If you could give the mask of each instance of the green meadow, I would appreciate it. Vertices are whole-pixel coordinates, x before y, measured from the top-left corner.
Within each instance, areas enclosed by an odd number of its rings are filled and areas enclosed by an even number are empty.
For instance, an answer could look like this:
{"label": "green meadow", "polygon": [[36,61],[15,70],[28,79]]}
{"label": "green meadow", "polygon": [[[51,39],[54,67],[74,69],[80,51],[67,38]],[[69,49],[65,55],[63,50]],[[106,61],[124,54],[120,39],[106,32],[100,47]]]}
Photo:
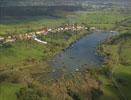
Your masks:
{"label": "green meadow", "polygon": [[27,20],[19,21],[15,23],[5,24],[0,24],[0,35],[11,34],[20,34],[28,32],[36,31],[44,27],[55,27],[59,26],[66,21],[63,20],[65,19],[49,19],[45,18],[41,19],[41,18],[39,19],[31,20]]}
{"label": "green meadow", "polygon": [[89,25],[93,27],[97,27],[99,29],[110,29],[114,27],[116,23],[121,21],[125,19],[127,17],[129,17],[125,15],[118,12],[104,11],[100,12],[102,11],[98,11],[96,12],[86,12],[88,13],[82,12],[77,12],[76,15],[76,19],[78,22],[79,23],[83,22],[84,23]]}
{"label": "green meadow", "polygon": [[[46,61],[51,57],[57,53],[59,51],[70,45],[69,44],[71,43],[86,33],[86,32],[83,31],[78,34],[76,34],[76,32],[67,31],[69,32],[60,32],[55,34],[51,33],[45,36],[39,37],[41,39],[48,42],[48,44],[47,45],[40,43],[37,42],[33,40],[29,40],[19,41],[14,43],[4,44],[0,46],[0,60],[1,68],[4,68],[1,66],[7,66],[21,64],[23,65],[24,62],[29,62],[27,61],[33,60],[35,62],[41,62]],[[68,42],[65,42],[66,41]]]}
{"label": "green meadow", "polygon": [[[104,100],[109,97],[109,100],[111,99],[115,100],[119,100],[122,94],[126,100],[130,100],[131,98],[130,92],[131,88],[130,84],[131,84],[131,54],[130,56],[131,52],[131,36],[130,32],[129,34],[125,33],[127,34],[122,34],[119,36],[114,38],[113,40],[106,44],[106,42],[102,47],[104,48],[102,52],[105,57],[105,63],[106,63],[105,67],[110,70],[107,71],[107,72],[109,71],[109,76],[106,75],[101,75],[99,76],[99,80],[101,80],[102,84],[101,83],[101,88],[103,91],[103,95],[99,98],[102,98],[99,100]],[[111,78],[109,77],[111,75],[113,79],[114,79],[116,84],[113,83]],[[115,85],[118,85],[116,86],[120,89],[117,89]]]}
{"label": "green meadow", "polygon": [[17,100],[16,93],[17,92],[20,90],[21,86],[22,85],[17,84],[7,83],[1,83],[0,86],[0,99],[3,100]]}
{"label": "green meadow", "polygon": [[4,24],[0,24],[0,35],[11,34],[19,34],[28,32],[35,31],[44,27],[56,27],[64,24],[65,23],[74,23],[83,24],[87,26],[99,28],[97,29],[110,29],[114,28],[116,23],[120,22],[125,19],[129,17],[131,15],[129,14],[123,14],[119,12],[115,11],[111,12],[112,11],[96,11],[92,12],[80,11],[76,11],[74,12],[59,12],[55,14],[61,15],[59,14],[62,13],[61,16],[61,18],[40,18],[33,20],[27,20],[17,21],[16,23]]}
{"label": "green meadow", "polygon": [[119,100],[120,98],[119,99],[119,94],[115,87],[113,85],[110,79],[109,79],[104,75],[99,75],[99,76],[98,80],[99,79],[101,83],[101,89],[103,93],[98,99],[99,100],[106,100],[104,99],[108,100],[112,100],[110,99],[115,100]]}

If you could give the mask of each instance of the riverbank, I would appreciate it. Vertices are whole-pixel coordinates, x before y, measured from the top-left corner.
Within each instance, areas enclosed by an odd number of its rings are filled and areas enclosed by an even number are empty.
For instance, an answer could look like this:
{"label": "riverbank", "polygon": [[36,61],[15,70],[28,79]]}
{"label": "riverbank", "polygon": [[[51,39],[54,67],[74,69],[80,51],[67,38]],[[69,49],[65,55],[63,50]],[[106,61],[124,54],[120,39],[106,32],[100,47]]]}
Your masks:
{"label": "riverbank", "polygon": [[[55,36],[53,33],[49,33],[48,35],[41,37],[41,40],[45,39],[48,43],[49,44],[45,45],[35,42],[32,40],[23,41],[19,41],[15,43],[6,44],[0,47],[0,56],[1,54],[0,63],[0,70],[3,72],[7,72],[7,73],[12,71],[14,72],[22,70],[25,74],[26,76],[26,72],[23,71],[25,70],[29,70],[28,74],[29,73],[38,73],[42,71],[48,72],[52,71],[51,67],[48,63],[48,61],[52,59],[53,55],[54,56],[64,49],[69,47],[72,43],[76,41],[80,38],[84,36],[86,34],[88,34],[89,33],[85,30],[81,31],[74,32],[70,31],[56,33]],[[54,35],[53,38],[52,40],[52,35]],[[38,66],[37,68],[35,67]],[[65,41],[66,39],[66,43]]]}
{"label": "riverbank", "polygon": [[131,42],[131,35],[130,33],[126,33],[118,36],[114,37],[102,44],[100,48],[99,48],[101,55],[103,55],[105,59],[105,61],[103,66],[99,71],[99,73],[97,77],[101,82],[101,90],[103,91],[103,95],[100,98],[100,100],[108,100],[113,99],[118,100],[122,99],[125,100],[129,100],[131,99],[130,92],[131,86],[130,88],[131,80],[130,82],[131,78],[130,79],[131,75],[130,73],[131,69],[131,46],[130,48]]}
{"label": "riverbank", "polygon": [[[94,98],[91,96],[95,95],[95,91],[99,91],[99,83],[94,77],[93,78],[88,70],[84,73],[78,72],[70,75],[66,75],[66,73],[63,73],[62,78],[58,79],[52,81],[52,79],[50,80],[48,74],[52,71],[46,62],[55,55],[75,41],[76,41],[81,37],[89,33],[86,31],[82,31],[73,33],[69,31],[68,32],[55,34],[54,38],[52,40],[52,33],[43,37],[41,37],[41,39],[45,38],[47,42],[48,40],[48,44],[47,46],[31,41],[21,41],[7,45],[1,52],[2,58],[7,57],[7,62],[8,64],[10,60],[13,60],[9,57],[14,56],[15,56],[14,60],[18,60],[15,65],[9,64],[10,65],[1,67],[6,69],[1,69],[0,78],[0,84],[2,91],[10,91],[8,92],[4,92],[0,93],[0,97],[3,99],[7,100],[9,98],[5,95],[11,95],[10,100],[15,100],[19,98],[37,97],[41,99],[42,100],[50,100],[55,98],[58,99],[67,99],[69,100],[77,98],[81,99],[90,98],[88,99]],[[24,57],[26,53],[32,54],[32,55],[28,55],[29,57],[33,55],[37,53],[41,55],[39,52],[43,52],[42,55],[46,53],[48,55],[43,55],[46,57],[41,60],[40,60],[39,56],[38,58],[34,58],[35,56],[32,58],[26,60],[28,61],[22,60],[26,62],[24,63],[20,63],[17,57],[17,53],[22,55],[24,50]],[[12,48],[17,48],[15,49],[20,51],[14,51],[16,55],[15,55],[5,56],[3,52],[7,55],[7,51],[4,50],[16,50]],[[47,80],[41,83],[40,80],[42,81],[40,74],[46,74],[46,76],[42,76],[42,78],[46,78],[47,76],[48,82]],[[0,59],[1,63],[5,63],[5,59]],[[32,48],[33,48],[38,51],[34,53]],[[37,79],[33,77],[39,75]],[[66,37],[66,40],[63,36],[68,36],[68,38]],[[42,50],[47,50],[46,52]],[[1,51],[2,49],[3,48],[0,48]],[[10,62],[12,63],[14,64],[14,62]],[[19,65],[16,64],[19,63]],[[10,51],[8,54],[9,55]],[[32,92],[29,91],[31,90]],[[24,45],[24,49],[23,48]]]}

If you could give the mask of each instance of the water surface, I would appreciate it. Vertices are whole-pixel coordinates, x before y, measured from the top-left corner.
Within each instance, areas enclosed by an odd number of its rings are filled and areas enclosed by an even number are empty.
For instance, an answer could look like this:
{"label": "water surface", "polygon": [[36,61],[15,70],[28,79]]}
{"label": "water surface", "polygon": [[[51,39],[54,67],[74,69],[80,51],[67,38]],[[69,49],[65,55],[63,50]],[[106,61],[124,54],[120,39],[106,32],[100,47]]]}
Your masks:
{"label": "water surface", "polygon": [[69,71],[71,71],[78,70],[80,67],[85,65],[89,67],[96,67],[100,65],[103,61],[103,58],[97,54],[97,49],[98,45],[106,39],[107,39],[113,36],[114,35],[116,35],[116,32],[108,32],[102,31],[98,31],[87,35],[79,40],[75,43],[70,46],[69,48],[55,56],[51,62],[51,66],[52,65],[54,69],[65,69]]}

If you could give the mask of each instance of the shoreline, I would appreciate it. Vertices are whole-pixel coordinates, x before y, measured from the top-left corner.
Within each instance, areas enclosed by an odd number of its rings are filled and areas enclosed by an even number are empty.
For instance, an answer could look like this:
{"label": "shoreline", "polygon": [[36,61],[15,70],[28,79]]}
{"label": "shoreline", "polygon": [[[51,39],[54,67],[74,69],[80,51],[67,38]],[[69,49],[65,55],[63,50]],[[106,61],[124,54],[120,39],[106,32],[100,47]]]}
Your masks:
{"label": "shoreline", "polygon": [[[56,49],[55,52],[53,52],[52,51],[50,52],[51,54],[47,57],[44,62],[40,61],[40,63],[45,63],[51,60],[56,55],[59,53],[64,50],[62,50],[66,48],[67,49],[71,45],[83,37],[83,36],[87,35],[89,32],[85,30],[82,30],[82,31],[78,32],[78,34],[79,36],[77,36],[77,40],[76,37],[74,35],[73,36],[69,38],[69,40],[66,41],[65,43],[66,45],[64,47],[60,46],[55,48]],[[24,62],[23,61],[20,64],[15,63],[15,64],[7,64],[6,65],[4,64],[2,65],[2,67],[1,67],[1,72],[3,70],[3,67],[6,72],[6,69],[10,68],[10,66],[14,66],[14,68],[18,65],[20,66],[21,65],[22,66]],[[28,64],[24,66],[28,66]],[[72,32],[72,31],[69,31],[69,32]],[[75,34],[75,32],[74,33]],[[48,44],[47,45],[48,46]],[[4,67],[6,67],[4,68]],[[7,68],[5,69],[5,68]],[[22,65],[21,64],[22,64]]]}

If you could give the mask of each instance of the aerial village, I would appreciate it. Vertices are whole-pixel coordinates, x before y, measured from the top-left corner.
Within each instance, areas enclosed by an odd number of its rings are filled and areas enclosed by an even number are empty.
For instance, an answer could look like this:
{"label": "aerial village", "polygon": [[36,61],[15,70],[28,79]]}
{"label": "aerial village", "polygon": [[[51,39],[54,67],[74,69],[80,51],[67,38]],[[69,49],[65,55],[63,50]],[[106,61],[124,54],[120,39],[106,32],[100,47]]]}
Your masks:
{"label": "aerial village", "polygon": [[[39,30],[35,32],[31,32],[23,34],[11,35],[6,36],[4,37],[0,36],[0,44],[9,43],[16,42],[14,41],[26,40],[33,39],[37,41],[38,42],[42,42],[36,38],[36,35],[42,36],[40,35],[46,35],[51,32],[54,33],[58,32],[71,31],[75,31],[86,30],[87,28],[87,27],[80,25],[74,25],[76,24],[68,25],[67,23],[67,25],[55,28],[44,28]],[[46,41],[45,44],[47,44]]]}

